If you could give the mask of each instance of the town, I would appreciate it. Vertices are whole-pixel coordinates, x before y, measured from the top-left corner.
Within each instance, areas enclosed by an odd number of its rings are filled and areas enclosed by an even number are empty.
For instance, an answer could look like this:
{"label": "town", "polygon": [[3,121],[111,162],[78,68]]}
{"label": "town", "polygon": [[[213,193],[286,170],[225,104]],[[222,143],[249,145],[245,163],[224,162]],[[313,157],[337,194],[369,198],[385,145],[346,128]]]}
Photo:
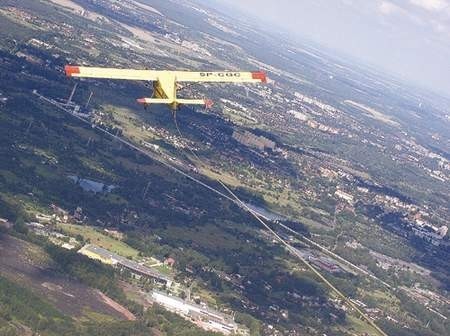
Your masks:
{"label": "town", "polygon": [[[21,306],[7,306],[10,312],[0,315],[0,322],[19,334],[28,332],[19,311],[36,325],[80,334],[96,325],[113,334],[127,328],[126,334],[180,334],[181,327],[187,334],[298,335],[376,335],[370,326],[374,322],[389,334],[412,333],[436,335],[445,334],[448,316],[448,267],[450,240],[448,229],[448,186],[450,170],[448,151],[448,101],[351,62],[326,54],[310,43],[295,43],[281,33],[228,16],[199,0],[146,0],[119,1],[99,0],[8,0],[0,6],[0,136],[2,140],[0,167],[0,279],[6,298],[14,294]],[[68,78],[63,73],[66,64],[113,68],[200,71],[265,71],[269,76],[266,85],[179,85],[179,96],[214,100],[214,105],[204,109],[182,106],[175,112],[158,105],[142,108],[135,99],[152,96],[152,83]],[[47,334],[35,328],[34,333]]]}

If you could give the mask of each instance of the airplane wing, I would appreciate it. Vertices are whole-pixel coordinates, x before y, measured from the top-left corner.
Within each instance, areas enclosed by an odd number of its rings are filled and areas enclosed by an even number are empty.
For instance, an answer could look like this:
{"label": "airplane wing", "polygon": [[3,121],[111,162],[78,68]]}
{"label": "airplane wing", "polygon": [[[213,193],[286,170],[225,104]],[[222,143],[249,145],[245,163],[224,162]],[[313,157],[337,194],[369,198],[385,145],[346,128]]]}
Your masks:
{"label": "airplane wing", "polygon": [[267,78],[265,73],[261,71],[253,72],[235,72],[231,71],[213,72],[198,72],[178,71],[174,72],[177,82],[219,82],[242,83],[267,83]]}
{"label": "airplane wing", "polygon": [[66,76],[71,77],[96,78],[131,80],[156,81],[165,78],[172,78],[177,82],[219,82],[242,83],[267,83],[266,75],[263,71],[253,72],[235,72],[231,71],[213,72],[169,71],[143,70],[126,69],[108,68],[73,66],[67,65],[65,68]]}
{"label": "airplane wing", "polygon": [[112,68],[86,67],[80,66],[74,66],[67,65],[65,68],[66,75],[69,77],[97,78],[114,79],[133,80],[154,81],[158,80],[158,73],[161,71],[145,70],[122,69]]}

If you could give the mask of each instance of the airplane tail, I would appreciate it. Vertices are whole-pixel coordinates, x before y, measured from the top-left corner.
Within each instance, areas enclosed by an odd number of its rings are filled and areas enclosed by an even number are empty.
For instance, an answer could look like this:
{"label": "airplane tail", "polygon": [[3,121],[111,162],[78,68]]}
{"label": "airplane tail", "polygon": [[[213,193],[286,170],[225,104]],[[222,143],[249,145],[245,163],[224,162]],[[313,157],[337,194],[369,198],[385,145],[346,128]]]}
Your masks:
{"label": "airplane tail", "polygon": [[173,100],[169,99],[161,98],[140,98],[136,101],[140,104],[146,105],[153,104],[169,104],[173,103]]}
{"label": "airplane tail", "polygon": [[207,108],[211,108],[213,105],[214,104],[212,100],[208,99],[178,99],[177,98],[176,103],[180,104],[189,105],[202,105],[206,107]]}

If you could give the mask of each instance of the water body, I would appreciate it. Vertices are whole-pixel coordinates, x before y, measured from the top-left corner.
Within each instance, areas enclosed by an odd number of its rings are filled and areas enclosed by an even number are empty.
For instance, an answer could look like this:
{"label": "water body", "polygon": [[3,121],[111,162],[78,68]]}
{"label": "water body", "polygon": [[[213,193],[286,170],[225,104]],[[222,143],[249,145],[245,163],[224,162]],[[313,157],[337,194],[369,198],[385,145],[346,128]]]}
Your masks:
{"label": "water body", "polygon": [[274,221],[279,220],[279,221],[286,220],[286,218],[281,215],[275,213],[263,207],[254,205],[254,204],[242,202],[252,210],[257,212],[266,218],[266,219]]}
{"label": "water body", "polygon": [[95,193],[101,192],[105,192],[109,193],[117,187],[113,185],[106,185],[103,183],[91,180],[78,177],[78,176],[71,175],[67,177],[78,185],[85,191],[91,191]]}

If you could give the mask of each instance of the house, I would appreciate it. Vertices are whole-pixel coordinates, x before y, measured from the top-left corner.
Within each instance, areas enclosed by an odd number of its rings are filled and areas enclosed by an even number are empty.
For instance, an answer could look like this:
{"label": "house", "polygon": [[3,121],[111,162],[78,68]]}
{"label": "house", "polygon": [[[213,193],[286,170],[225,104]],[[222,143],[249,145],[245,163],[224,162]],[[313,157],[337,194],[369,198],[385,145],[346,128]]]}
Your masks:
{"label": "house", "polygon": [[175,259],[174,259],[170,257],[168,259],[167,257],[164,261],[164,265],[168,266],[172,268],[173,267],[175,263]]}
{"label": "house", "polygon": [[106,233],[110,236],[119,240],[122,240],[124,236],[120,231],[113,229],[109,229],[105,228],[104,231]]}
{"label": "house", "polygon": [[8,230],[8,229],[12,228],[13,224],[11,223],[6,219],[0,218],[0,228],[4,228]]}
{"label": "house", "polygon": [[338,189],[337,191],[336,189],[335,195],[341,199],[342,199],[348,202],[349,203],[353,203],[354,199],[353,195],[350,194]]}

